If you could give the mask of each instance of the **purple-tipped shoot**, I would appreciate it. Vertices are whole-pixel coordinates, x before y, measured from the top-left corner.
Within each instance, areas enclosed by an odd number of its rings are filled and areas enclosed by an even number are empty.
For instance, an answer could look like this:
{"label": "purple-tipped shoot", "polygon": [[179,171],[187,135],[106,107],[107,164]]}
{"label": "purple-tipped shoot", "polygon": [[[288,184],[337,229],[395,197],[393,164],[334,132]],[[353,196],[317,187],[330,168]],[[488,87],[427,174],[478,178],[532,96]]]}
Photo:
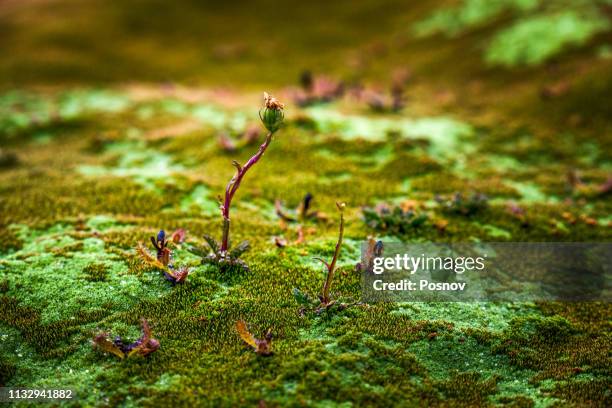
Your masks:
{"label": "purple-tipped shoot", "polygon": [[151,235],[150,240],[156,252],[155,258],[140,242],[137,247],[137,252],[142,261],[146,264],[163,271],[164,275],[172,284],[183,283],[186,279],[190,272],[190,268],[183,266],[179,267],[175,267],[172,262],[172,251],[169,246],[175,246],[183,242],[185,238],[185,231],[182,229],[178,229],[171,235],[169,239],[166,239],[166,234],[164,230],[160,230],[156,237]]}

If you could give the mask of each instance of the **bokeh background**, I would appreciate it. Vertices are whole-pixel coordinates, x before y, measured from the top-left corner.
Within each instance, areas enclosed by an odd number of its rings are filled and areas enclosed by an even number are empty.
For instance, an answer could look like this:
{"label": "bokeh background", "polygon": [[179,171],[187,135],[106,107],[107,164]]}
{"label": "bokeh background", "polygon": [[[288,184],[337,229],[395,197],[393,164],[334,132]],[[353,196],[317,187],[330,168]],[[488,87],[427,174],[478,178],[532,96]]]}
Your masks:
{"label": "bokeh background", "polygon": [[[605,0],[567,0],[439,1],[407,2],[400,1],[318,2],[283,4],[272,1],[237,1],[233,2],[183,1],[175,2],[130,0],[123,2],[95,1],[26,1],[6,0],[0,8],[0,44],[3,54],[0,64],[0,84],[7,89],[14,87],[83,85],[88,86],[133,83],[178,83],[192,86],[245,87],[258,90],[263,86],[283,86],[296,83],[302,70],[327,74],[346,81],[367,81],[387,87],[394,69],[404,67],[414,76],[410,92],[415,98],[412,108],[426,110],[452,103],[454,112],[485,115],[506,114],[503,120],[512,120],[518,113],[560,128],[571,118],[575,121],[603,121],[610,116],[610,3]],[[564,99],[541,103],[541,93],[564,94]]]}

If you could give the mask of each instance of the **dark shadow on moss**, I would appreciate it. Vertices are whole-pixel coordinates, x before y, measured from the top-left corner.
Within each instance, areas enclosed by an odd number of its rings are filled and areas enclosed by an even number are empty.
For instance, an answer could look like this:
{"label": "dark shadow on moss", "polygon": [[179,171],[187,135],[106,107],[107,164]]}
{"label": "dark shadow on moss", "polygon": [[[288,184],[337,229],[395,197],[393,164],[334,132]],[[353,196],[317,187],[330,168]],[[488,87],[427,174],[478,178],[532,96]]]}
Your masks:
{"label": "dark shadow on moss", "polygon": [[24,340],[28,343],[42,356],[46,358],[58,358],[73,352],[81,345],[77,342],[68,342],[73,335],[81,333],[81,325],[102,320],[111,313],[105,310],[80,311],[74,315],[72,319],[45,324],[41,323],[40,313],[30,307],[21,306],[18,300],[7,296],[0,296],[0,322],[4,323],[19,330]]}

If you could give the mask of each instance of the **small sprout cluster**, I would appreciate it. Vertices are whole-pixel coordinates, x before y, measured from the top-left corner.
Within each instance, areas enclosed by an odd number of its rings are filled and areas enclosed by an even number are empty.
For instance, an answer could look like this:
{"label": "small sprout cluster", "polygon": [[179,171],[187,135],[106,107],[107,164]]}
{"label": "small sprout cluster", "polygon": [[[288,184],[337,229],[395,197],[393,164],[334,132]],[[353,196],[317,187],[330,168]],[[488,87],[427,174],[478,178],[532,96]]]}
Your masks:
{"label": "small sprout cluster", "polygon": [[596,197],[602,197],[608,195],[612,190],[612,175],[609,175],[607,179],[601,184],[591,183],[585,183],[580,176],[579,172],[575,169],[571,169],[566,176],[569,189],[572,194],[577,197],[585,197],[589,198]]}
{"label": "small sprout cluster", "polygon": [[244,261],[240,259],[240,256],[249,249],[249,241],[243,241],[239,244],[235,246],[230,250],[221,250],[219,244],[212,236],[205,234],[204,238],[212,252],[206,254],[202,252],[195,252],[202,256],[202,265],[217,265],[221,271],[228,271],[236,267],[245,271],[249,270],[248,266]]}
{"label": "small sprout cluster", "polygon": [[172,262],[172,251],[169,246],[174,246],[183,242],[185,237],[185,231],[181,229],[177,229],[170,237],[170,239],[166,239],[166,234],[164,230],[160,230],[156,237],[150,237],[150,240],[156,252],[155,258],[140,242],[137,247],[137,251],[142,261],[149,265],[159,269],[163,271],[165,277],[174,284],[183,283],[186,279],[190,271],[188,267],[183,266],[179,267],[175,267]]}
{"label": "small sprout cluster", "polygon": [[481,193],[475,192],[469,195],[465,195],[459,192],[457,192],[449,198],[440,196],[436,196],[435,199],[439,204],[444,212],[452,214],[467,216],[471,216],[483,210],[488,207],[488,197]]}
{"label": "small sprout cluster", "polygon": [[390,206],[386,204],[380,204],[373,208],[367,207],[363,209],[364,222],[371,228],[381,231],[396,235],[404,235],[413,229],[421,226],[427,222],[428,218],[427,214],[423,213],[417,213],[414,208],[405,208],[401,206]]}
{"label": "small sprout cluster", "polygon": [[307,193],[302,200],[297,208],[293,211],[284,208],[280,200],[275,200],[275,210],[277,215],[281,220],[292,223],[299,222],[304,222],[308,220],[321,218],[322,214],[316,211],[311,209],[313,194]]}
{"label": "small sprout cluster", "polygon": [[97,334],[93,339],[93,347],[101,351],[113,354],[121,359],[138,355],[145,357],[159,349],[160,345],[159,341],[153,338],[151,332],[148,322],[144,318],[141,320],[142,328],[142,333],[141,337],[132,343],[125,345],[120,336],[116,336],[113,340],[110,339],[110,335],[108,333],[104,332]]}
{"label": "small sprout cluster", "polygon": [[389,95],[371,90],[363,92],[363,97],[370,108],[376,112],[399,112],[404,108],[405,104],[405,97],[404,99],[405,87],[410,74],[405,70],[397,70],[393,75],[393,79]]}
{"label": "small sprout cluster", "polygon": [[303,107],[319,103],[323,103],[330,102],[343,96],[345,89],[344,84],[324,76],[314,76],[311,71],[305,70],[300,76],[300,84],[301,88],[294,93],[293,99],[296,104]]}
{"label": "small sprout cluster", "polygon": [[265,356],[269,356],[273,354],[271,346],[272,346],[272,337],[271,330],[267,331],[263,339],[259,339],[255,338],[253,334],[249,330],[246,323],[242,320],[236,321],[236,329],[239,335],[243,341],[253,348],[254,351],[259,355]]}
{"label": "small sprout cluster", "polygon": [[520,222],[522,226],[526,227],[530,225],[526,217],[526,213],[525,209],[514,202],[510,202],[509,204],[508,202],[506,209],[508,213],[509,214]]}
{"label": "small sprout cluster", "polygon": [[[280,220],[281,227],[283,230],[287,229],[287,223],[292,224],[297,223],[297,238],[292,244],[300,244],[305,242],[306,233],[315,229],[305,229],[305,223],[311,220],[322,221],[327,220],[327,216],[323,213],[312,209],[311,206],[313,198],[312,194],[307,193],[302,200],[297,208],[294,210],[284,208],[280,200],[275,200],[275,211]],[[279,247],[284,247],[290,244],[285,238],[276,236],[274,240],[275,245]]]}
{"label": "small sprout cluster", "polygon": [[398,112],[404,107],[403,96],[402,97],[403,92],[399,92],[395,91],[390,96],[385,94],[373,91],[365,92],[363,97],[365,101],[372,111],[377,112]]}

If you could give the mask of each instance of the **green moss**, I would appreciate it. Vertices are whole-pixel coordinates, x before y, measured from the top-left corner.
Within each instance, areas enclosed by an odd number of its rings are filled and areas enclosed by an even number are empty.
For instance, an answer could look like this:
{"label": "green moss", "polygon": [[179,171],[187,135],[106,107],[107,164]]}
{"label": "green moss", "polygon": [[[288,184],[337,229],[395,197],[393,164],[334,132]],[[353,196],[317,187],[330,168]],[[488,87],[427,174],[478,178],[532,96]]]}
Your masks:
{"label": "green moss", "polygon": [[415,320],[431,320],[452,321],[454,326],[460,329],[483,329],[494,332],[498,332],[507,327],[511,319],[518,316],[532,314],[536,305],[519,303],[500,304],[475,302],[469,303],[438,303],[434,302],[426,303],[414,302],[400,305],[397,309],[393,310],[390,314],[407,316]]}
{"label": "green moss", "polygon": [[412,119],[394,119],[344,115],[337,111],[321,108],[309,108],[308,113],[318,124],[320,131],[324,133],[334,133],[348,140],[353,140],[358,137],[374,142],[385,140],[389,135],[399,132],[401,138],[412,139],[422,138],[430,142],[428,146],[428,151],[431,156],[446,158],[454,157],[457,153],[462,153],[469,144],[458,143],[472,134],[473,130],[470,125],[447,117],[437,117]]}
{"label": "green moss", "polygon": [[457,374],[450,379],[440,383],[439,387],[446,397],[451,401],[455,400],[463,402],[472,406],[476,406],[484,404],[487,396],[494,393],[496,389],[497,378],[493,377],[486,379],[481,379],[479,373],[468,372]]}
{"label": "green moss", "polygon": [[526,316],[528,317],[513,318],[510,322],[507,330],[508,340],[524,343],[534,342],[539,343],[545,342],[556,343],[566,341],[572,334],[574,330],[569,322],[564,318],[559,316],[547,317],[543,318],[539,317]]}
{"label": "green moss", "polygon": [[612,402],[612,398],[609,392],[604,390],[607,386],[609,384],[607,380],[601,379],[595,380],[585,380],[567,381],[556,384],[554,388],[553,394],[564,399],[573,404],[580,405],[607,406]]}
{"label": "green moss", "polygon": [[23,242],[14,228],[4,228],[0,226],[0,236],[4,237],[0,242],[0,253],[9,251],[10,250],[18,250],[23,246]]}
{"label": "green moss", "polygon": [[488,62],[506,65],[533,65],[541,63],[568,46],[579,46],[584,44],[597,33],[609,29],[609,22],[602,16],[595,13],[582,14],[572,10],[549,15],[537,15],[520,21],[500,32],[493,38],[485,57]]}
{"label": "green moss", "polygon": [[416,35],[427,36],[441,31],[452,38],[466,31],[484,26],[491,26],[503,16],[506,23],[509,15],[515,17],[509,25],[496,29],[485,52],[485,60],[490,63],[508,66],[525,65],[537,65],[560,53],[569,46],[581,46],[596,34],[610,28],[609,19],[597,8],[597,2],[588,2],[578,1],[563,3],[563,8],[556,4],[544,4],[537,0],[507,0],[492,2],[477,0],[466,0],[457,6],[439,9],[429,17],[415,25]]}
{"label": "green moss", "polygon": [[209,215],[215,215],[219,213],[219,203],[210,198],[210,191],[205,185],[199,185],[188,195],[184,197],[180,204],[182,209],[185,211],[195,208],[199,212]]}
{"label": "green moss", "polygon": [[97,263],[93,263],[87,265],[83,270],[84,278],[89,281],[94,282],[103,282],[107,280],[108,276],[108,270],[106,264]]}
{"label": "green moss", "polygon": [[[232,241],[250,240],[253,248],[243,256],[251,271],[234,273],[203,265],[182,246],[173,251],[175,264],[193,268],[185,284],[171,286],[157,269],[144,265],[133,249],[161,229],[186,228],[188,242],[202,247],[204,233],[220,237],[221,225],[216,198],[234,173],[230,160],[246,161],[257,146],[244,146],[232,153],[222,152],[216,141],[217,131],[226,127],[238,133],[256,113],[162,96],[145,101],[119,95],[110,99],[85,91],[65,106],[66,122],[83,124],[60,132],[50,120],[45,145],[35,141],[40,129],[28,121],[18,133],[29,141],[16,150],[36,171],[36,178],[22,165],[0,172],[0,336],[7,335],[0,349],[0,378],[11,385],[72,386],[86,394],[83,405],[192,406],[204,403],[214,406],[258,405],[262,400],[269,406],[373,406],[463,405],[512,404],[522,406],[601,401],[602,382],[609,377],[607,363],[609,306],[602,304],[355,304],[332,313],[302,313],[292,293],[294,287],[314,296],[320,292],[326,272],[314,257],[330,258],[337,238],[336,201],[347,201],[346,235],[332,289],[332,297],[351,304],[361,299],[360,276],[354,269],[361,243],[372,231],[363,223],[361,206],[416,200],[432,221],[443,218],[449,222],[444,231],[431,223],[407,231],[399,239],[409,241],[515,240],[520,241],[605,240],[609,233],[603,225],[572,224],[562,217],[565,211],[606,219],[611,205],[602,197],[589,197],[584,209],[563,202],[563,169],[584,155],[535,132],[528,137],[476,126],[464,121],[410,111],[410,117],[367,116],[351,103],[321,106],[309,113],[313,126],[301,127],[291,123],[279,132],[262,161],[250,171],[232,206]],[[120,360],[90,349],[92,335],[104,330],[132,340],[139,336],[138,319],[146,317],[162,347],[146,359]],[[313,208],[328,217],[303,223],[304,242],[297,243],[297,224],[282,224],[273,210],[276,198],[294,209],[308,191],[314,195]],[[490,197],[489,206],[470,217],[443,211],[432,198],[457,191],[482,191]],[[256,337],[272,329],[274,355],[263,359],[242,343],[234,328],[238,319],[244,319]],[[26,110],[33,114],[57,105],[58,96],[33,95]],[[605,170],[592,162],[583,171],[585,182],[596,184],[605,181]],[[202,129],[154,133],[178,120],[202,122]],[[507,199],[519,200],[525,211],[525,223],[507,211]],[[545,167],[537,156],[545,152],[560,163]],[[274,236],[284,236],[291,244],[279,249],[273,243]],[[494,170],[495,157],[508,157],[506,165]],[[110,108],[98,110],[96,97]],[[473,153],[492,160],[470,159]],[[593,378],[592,389],[581,382]]]}
{"label": "green moss", "polygon": [[[75,240],[64,233],[50,232],[40,236],[19,251],[5,258],[1,266],[10,288],[8,295],[18,295],[25,305],[43,309],[42,319],[47,322],[66,319],[78,312],[106,314],[101,305],[111,305],[116,310],[129,307],[138,299],[145,297],[155,297],[164,292],[164,286],[159,277],[152,274],[137,277],[127,274],[127,269],[124,263],[117,255],[106,251],[104,242],[96,238],[85,238],[75,246]],[[144,286],[145,282],[152,283],[156,281],[160,283]]]}
{"label": "green moss", "polygon": [[0,359],[0,385],[4,386],[8,383],[15,373],[16,371],[16,366],[12,363],[3,359]]}

